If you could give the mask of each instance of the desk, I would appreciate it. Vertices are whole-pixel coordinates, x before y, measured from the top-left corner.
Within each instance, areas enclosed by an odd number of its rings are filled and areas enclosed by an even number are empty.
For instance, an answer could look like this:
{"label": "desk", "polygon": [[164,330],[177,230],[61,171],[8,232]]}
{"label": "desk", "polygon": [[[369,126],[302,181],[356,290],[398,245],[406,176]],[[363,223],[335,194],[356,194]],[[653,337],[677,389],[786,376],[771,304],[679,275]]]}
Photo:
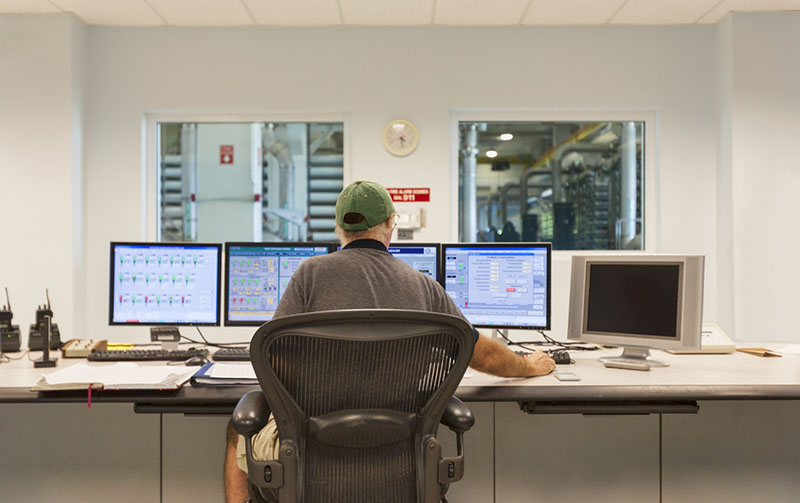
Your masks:
{"label": "desk", "polygon": [[[655,351],[656,357],[672,365],[644,372],[605,368],[595,358],[618,351],[573,352],[575,364],[558,367],[581,375],[580,382],[561,382],[550,376],[531,379],[501,379],[470,371],[456,393],[473,407],[478,422],[466,439],[467,471],[465,479],[451,488],[451,502],[528,502],[533,492],[546,501],[582,501],[590,497],[597,501],[792,501],[800,491],[800,436],[795,432],[800,410],[800,357],[762,358],[739,353],[731,355],[673,355]],[[98,500],[102,492],[82,493],[76,484],[72,491],[65,490],[63,475],[100,469],[108,480],[109,489],[137,495],[129,501],[179,502],[188,500],[217,502],[221,499],[220,470],[224,416],[204,417],[203,413],[227,413],[250,387],[212,388],[184,388],[177,392],[93,393],[93,409],[87,412],[84,391],[70,394],[32,393],[28,389],[45,369],[34,369],[26,359],[0,366],[0,424],[11,425],[14,430],[0,435],[8,464],[0,466],[0,484],[33,500],[47,500],[48,495],[71,501]],[[699,400],[700,414],[667,414],[596,416],[521,413],[516,402],[578,404],[569,412],[580,412],[592,404],[636,401],[659,405],[668,400]],[[102,435],[89,451],[79,446],[94,437],[87,434],[60,451],[60,457],[42,469],[39,459],[24,451],[32,435],[55,417],[60,428],[75,428],[87,423],[92,428],[119,428],[130,440],[117,433]],[[38,469],[48,477],[31,494],[22,475]],[[99,445],[112,450],[139,448],[135,455],[123,457],[98,453]],[[37,445],[58,445],[67,442],[60,433],[48,432]],[[164,412],[160,414],[132,414],[128,403],[140,412]],[[39,409],[50,417],[28,418]],[[113,464],[127,462],[124,470],[114,470]],[[73,362],[60,359],[58,369]],[[82,463],[77,470],[66,462]]]}
{"label": "desk", "polygon": [[[551,375],[528,379],[513,379],[499,378],[468,370],[457,391],[457,396],[466,402],[617,402],[624,401],[653,402],[699,400],[800,400],[800,356],[789,355],[779,358],[762,358],[738,352],[727,355],[675,355],[657,351],[655,356],[671,366],[643,371],[604,368],[598,357],[618,354],[619,350],[571,352],[575,364],[557,366],[559,370],[576,372],[582,381],[561,382]],[[93,401],[133,403],[140,412],[177,413],[212,413],[229,414],[241,396],[256,386],[208,387],[185,387],[175,392],[93,392]],[[57,369],[34,369],[30,361],[24,359],[0,365],[0,403],[53,403],[86,401],[86,392],[57,392],[35,393],[28,391],[41,374],[83,361],[78,359],[60,359]],[[153,365],[164,365],[156,362],[147,362]],[[107,363],[92,363],[99,366]]]}
{"label": "desk", "polygon": [[561,382],[551,375],[532,379],[504,379],[478,373],[463,380],[457,394],[466,401],[614,401],[705,400],[800,399],[800,356],[789,355],[779,358],[762,358],[738,352],[720,355],[675,355],[655,350],[654,355],[658,360],[668,363],[669,367],[655,367],[648,371],[639,371],[607,368],[597,361],[597,357],[618,355],[622,350],[603,350],[599,351],[571,351],[574,364],[558,366],[557,371],[573,371],[581,377],[581,381]]}

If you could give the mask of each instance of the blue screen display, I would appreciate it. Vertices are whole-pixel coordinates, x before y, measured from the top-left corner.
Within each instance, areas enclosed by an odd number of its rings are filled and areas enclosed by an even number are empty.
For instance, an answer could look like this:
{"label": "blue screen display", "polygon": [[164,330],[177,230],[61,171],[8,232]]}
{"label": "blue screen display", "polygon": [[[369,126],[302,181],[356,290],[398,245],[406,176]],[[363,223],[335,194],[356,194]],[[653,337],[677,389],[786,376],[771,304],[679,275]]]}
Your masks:
{"label": "blue screen display", "polygon": [[110,324],[140,324],[219,325],[220,245],[154,243],[150,244],[111,243]]}
{"label": "blue screen display", "polygon": [[404,244],[401,245],[391,244],[388,250],[393,256],[405,262],[415,269],[427,275],[437,281],[438,258],[438,245],[426,245]]}
{"label": "blue screen display", "polygon": [[444,285],[446,291],[470,322],[475,326],[490,327],[549,328],[549,306],[548,302],[550,251],[549,246],[504,246],[496,244],[483,246],[444,245]]}
{"label": "blue screen display", "polygon": [[226,283],[226,324],[259,325],[271,320],[292,276],[301,263],[312,257],[329,253],[329,245],[301,244],[272,244],[268,245],[256,244],[229,244],[226,249],[227,278]]}

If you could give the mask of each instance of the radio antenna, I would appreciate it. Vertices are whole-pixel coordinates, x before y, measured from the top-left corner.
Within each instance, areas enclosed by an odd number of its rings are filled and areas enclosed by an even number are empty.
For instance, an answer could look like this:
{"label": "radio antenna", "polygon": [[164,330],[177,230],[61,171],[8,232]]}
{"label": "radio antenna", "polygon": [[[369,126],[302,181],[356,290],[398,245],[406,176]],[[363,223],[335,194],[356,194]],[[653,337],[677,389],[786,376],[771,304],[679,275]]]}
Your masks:
{"label": "radio antenna", "polygon": [[49,296],[49,292],[47,288],[46,290],[47,306],[48,310],[52,308],[51,307]]}

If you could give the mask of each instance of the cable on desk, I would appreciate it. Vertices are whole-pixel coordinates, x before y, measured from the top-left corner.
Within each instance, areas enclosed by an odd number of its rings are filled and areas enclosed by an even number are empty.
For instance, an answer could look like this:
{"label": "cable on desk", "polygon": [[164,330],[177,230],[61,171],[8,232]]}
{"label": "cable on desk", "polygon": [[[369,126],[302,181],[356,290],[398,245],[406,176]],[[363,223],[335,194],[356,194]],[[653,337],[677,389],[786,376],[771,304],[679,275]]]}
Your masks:
{"label": "cable on desk", "polygon": [[[197,331],[202,339],[202,342],[180,334],[180,338],[186,340],[186,342],[182,341],[178,343],[180,345],[191,344],[221,348],[232,346],[249,346],[249,342],[214,343],[207,340],[200,330],[200,328],[196,326]],[[161,342],[149,342],[143,343],[124,344],[127,346],[137,347],[152,346],[161,346]]]}
{"label": "cable on desk", "polygon": [[596,346],[587,346],[585,342],[575,341],[576,342],[571,341],[565,342],[556,340],[546,334],[541,330],[536,330],[546,340],[542,341],[522,341],[518,342],[512,341],[505,336],[502,332],[498,332],[503,338],[507,340],[509,345],[517,345],[526,349],[531,349],[524,346],[524,345],[545,346],[559,346],[555,349],[567,350],[586,351],[592,351],[600,348]]}
{"label": "cable on desk", "polygon": [[501,335],[501,337],[507,341],[507,345],[515,345],[532,352],[536,350],[525,345],[526,344],[532,344],[536,345],[535,342],[515,342],[511,340],[504,334],[500,331],[496,332]]}
{"label": "cable on desk", "polygon": [[[203,341],[203,344],[214,347],[223,348],[230,346],[242,346],[244,345],[249,346],[249,342],[242,342],[220,343],[213,343],[207,340],[203,334],[199,327],[195,326],[195,327]],[[201,343],[199,341],[195,341],[185,336],[181,336],[189,341],[199,344]]]}
{"label": "cable on desk", "polygon": [[12,358],[8,353],[3,353],[2,356],[6,358],[8,362],[13,361],[18,361],[23,359],[29,352],[29,350],[25,350],[20,356],[16,358]]}

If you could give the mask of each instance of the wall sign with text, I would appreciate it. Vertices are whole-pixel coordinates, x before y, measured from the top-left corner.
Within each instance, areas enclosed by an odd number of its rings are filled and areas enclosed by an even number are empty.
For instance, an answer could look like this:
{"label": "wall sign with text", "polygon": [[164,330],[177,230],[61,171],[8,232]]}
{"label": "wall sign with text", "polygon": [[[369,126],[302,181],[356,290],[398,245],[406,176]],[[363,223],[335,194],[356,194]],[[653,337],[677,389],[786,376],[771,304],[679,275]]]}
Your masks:
{"label": "wall sign with text", "polygon": [[233,164],[234,160],[234,149],[233,145],[220,145],[220,164]]}
{"label": "wall sign with text", "polygon": [[394,202],[430,202],[430,188],[387,188],[387,190],[391,196]]}

